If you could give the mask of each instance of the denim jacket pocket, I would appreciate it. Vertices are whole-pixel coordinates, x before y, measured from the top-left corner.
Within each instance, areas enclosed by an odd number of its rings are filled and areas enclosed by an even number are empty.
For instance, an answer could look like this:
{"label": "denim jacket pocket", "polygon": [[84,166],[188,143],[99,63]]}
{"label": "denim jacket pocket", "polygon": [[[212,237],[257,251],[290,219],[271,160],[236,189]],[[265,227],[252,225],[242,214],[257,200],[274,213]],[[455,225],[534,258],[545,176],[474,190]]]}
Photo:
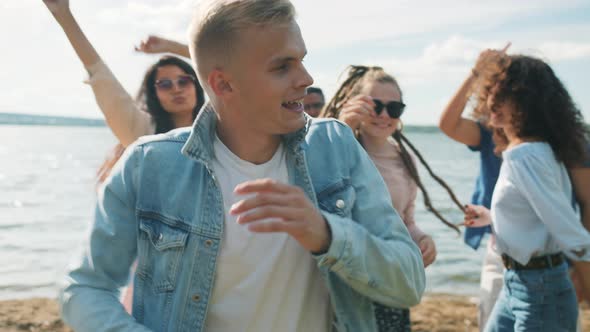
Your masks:
{"label": "denim jacket pocket", "polygon": [[329,185],[318,194],[317,195],[318,203],[321,209],[327,212],[335,214],[344,217],[350,217],[352,213],[352,209],[354,205],[356,197],[355,191],[349,179],[342,179]]}
{"label": "denim jacket pocket", "polygon": [[137,273],[140,276],[150,280],[156,293],[173,291],[175,287],[180,261],[186,245],[188,236],[188,231],[172,226],[160,220],[147,218],[142,217],[139,222],[139,255]]}

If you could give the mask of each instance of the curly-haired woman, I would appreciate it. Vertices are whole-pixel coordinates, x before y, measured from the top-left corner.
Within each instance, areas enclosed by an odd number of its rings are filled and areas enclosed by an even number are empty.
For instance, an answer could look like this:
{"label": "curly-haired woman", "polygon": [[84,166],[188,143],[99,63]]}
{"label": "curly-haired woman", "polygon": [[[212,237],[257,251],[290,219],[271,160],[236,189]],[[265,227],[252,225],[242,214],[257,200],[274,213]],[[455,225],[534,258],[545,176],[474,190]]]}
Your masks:
{"label": "curly-haired woman", "polygon": [[575,293],[565,261],[566,257],[586,266],[590,265],[590,233],[584,228],[572,206],[573,192],[567,169],[585,163],[588,132],[581,115],[564,86],[547,63],[533,57],[518,55],[508,57],[504,67],[488,78],[491,88],[487,94],[487,106],[491,110],[490,125],[503,133],[496,145],[502,147],[503,162],[493,195],[491,209],[480,206],[469,206],[465,216],[467,226],[480,227],[491,222],[496,238],[496,242],[506,268],[502,290],[484,331],[575,331],[578,312]]}

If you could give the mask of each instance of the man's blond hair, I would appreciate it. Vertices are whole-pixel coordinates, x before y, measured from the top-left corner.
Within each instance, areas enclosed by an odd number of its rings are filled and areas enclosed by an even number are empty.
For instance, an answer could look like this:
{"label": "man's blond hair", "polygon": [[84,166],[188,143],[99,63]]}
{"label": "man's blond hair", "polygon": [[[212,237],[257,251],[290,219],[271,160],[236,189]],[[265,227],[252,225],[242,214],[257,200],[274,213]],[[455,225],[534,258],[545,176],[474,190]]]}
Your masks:
{"label": "man's blond hair", "polygon": [[295,17],[295,9],[289,0],[204,0],[198,7],[190,28],[190,40],[189,45],[192,58],[202,85],[207,86],[207,77],[211,70],[226,65],[236,53],[235,45],[238,41],[239,31],[252,27],[263,27],[269,25],[282,24],[294,21]]}

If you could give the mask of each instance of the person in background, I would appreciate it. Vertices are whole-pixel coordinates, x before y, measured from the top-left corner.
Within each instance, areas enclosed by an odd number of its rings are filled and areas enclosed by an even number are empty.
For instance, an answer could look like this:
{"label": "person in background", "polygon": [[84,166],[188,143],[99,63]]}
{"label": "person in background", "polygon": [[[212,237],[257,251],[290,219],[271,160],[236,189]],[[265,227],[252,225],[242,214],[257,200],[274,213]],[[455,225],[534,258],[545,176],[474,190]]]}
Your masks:
{"label": "person in background", "polygon": [[[418,188],[422,190],[429,211],[435,213],[443,222],[448,223],[430,203],[429,196],[419,176],[414,157],[408,150],[408,145],[424,164],[423,159],[419,153],[402,134],[403,125],[401,118],[406,106],[403,101],[401,89],[396,79],[379,67],[351,66],[347,78],[322,112],[321,117],[337,118],[349,125],[354,131],[359,141],[377,167],[388,188],[391,201],[395,208],[400,214],[413,240],[421,250],[424,268],[433,263],[436,257],[436,248],[434,240],[419,228],[415,220],[415,204]],[[377,315],[377,320],[380,324],[380,331],[391,331],[402,332],[411,330],[410,313],[409,309],[380,306]],[[453,194],[443,181],[437,178],[445,187],[454,199]],[[427,164],[423,165],[431,172]],[[459,208],[463,207],[455,200]]]}
{"label": "person in background", "polygon": [[[480,166],[475,189],[471,199],[472,204],[485,206],[490,209],[492,196],[501,165],[501,158],[496,155],[495,151],[496,147],[493,141],[493,133],[488,123],[489,111],[483,98],[486,87],[482,87],[480,78],[484,76],[488,71],[492,71],[510,45],[509,43],[503,50],[487,50],[481,53],[475,65],[446,107],[439,120],[439,127],[443,133],[455,141],[467,145],[470,150],[479,153]],[[503,266],[500,256],[495,249],[493,233],[487,244],[486,252],[480,276],[480,288],[478,308],[478,320],[481,331],[484,327],[502,287]],[[478,249],[485,234],[491,232],[490,225],[478,228],[466,228],[464,236],[465,243],[474,249]],[[471,118],[467,118],[462,115],[472,95],[475,99],[476,105]]]}
{"label": "person in background", "polygon": [[314,117],[319,116],[320,112],[324,106],[325,102],[324,95],[321,89],[316,87],[309,87],[306,94],[304,98],[304,107],[305,111],[309,116]]}
{"label": "person in background", "polygon": [[[163,57],[146,71],[139,91],[135,100],[123,87],[103,61],[93,46],[87,38],[71,12],[68,0],[42,0],[63,30],[70,43],[89,74],[88,82],[91,86],[98,105],[105,117],[106,122],[124,148],[141,136],[165,132],[176,128],[190,126],[204,102],[204,92],[196,78],[196,74],[191,65],[180,59],[172,56]],[[166,48],[173,50],[172,46],[168,44]]]}
{"label": "person in background", "polygon": [[[45,4],[63,30],[71,45],[89,74],[88,83],[92,88],[97,104],[105,117],[106,123],[119,141],[96,172],[98,188],[107,180],[113,167],[125,151],[126,147],[141,136],[167,132],[174,129],[191,125],[205,101],[204,92],[191,65],[177,57],[165,56],[149,67],[144,75],[139,92],[135,98],[131,97],[100,57],[98,53],[87,38],[71,12],[68,0],[43,0]],[[158,49],[184,55],[179,43],[159,38]],[[126,309],[131,311],[132,283],[123,299]]]}
{"label": "person in background", "polygon": [[520,55],[509,56],[501,55],[504,59],[496,72],[483,78],[487,86],[487,106],[491,113],[489,124],[501,134],[495,136],[496,144],[502,151],[503,162],[493,195],[491,210],[483,206],[470,205],[465,214],[465,224],[469,227],[480,227],[491,223],[496,237],[496,243],[505,267],[504,282],[502,290],[486,325],[484,331],[575,331],[578,314],[576,295],[569,275],[565,257],[575,261],[585,269],[590,265],[590,233],[584,228],[572,206],[573,192],[567,169],[585,163],[588,132],[581,115],[564,86],[548,64],[536,58]]}
{"label": "person in background", "polygon": [[[474,67],[462,85],[451,100],[443,112],[439,121],[439,128],[448,136],[456,141],[467,145],[472,151],[476,151],[480,156],[480,171],[476,183],[476,189],[472,197],[471,203],[491,208],[491,198],[501,163],[493,137],[493,132],[488,123],[490,113],[487,107],[486,91],[491,89],[481,78],[485,76],[498,76],[498,67],[504,65],[506,50],[510,47],[510,43],[502,50],[487,50],[481,53]],[[490,234],[480,278],[480,293],[478,307],[478,318],[480,330],[483,330],[502,287],[503,281],[504,267],[500,256],[495,247],[494,235]],[[590,230],[590,173],[590,160],[586,163],[569,169],[569,171],[576,194],[576,200],[579,205],[582,219],[586,229]],[[577,267],[572,270],[572,276],[580,301],[584,298],[583,284],[590,285],[590,275],[590,271],[581,271],[585,268],[577,263]],[[467,228],[465,232],[465,243],[477,250],[484,234],[491,233],[491,226]],[[471,96],[476,104],[471,118],[461,117]]]}

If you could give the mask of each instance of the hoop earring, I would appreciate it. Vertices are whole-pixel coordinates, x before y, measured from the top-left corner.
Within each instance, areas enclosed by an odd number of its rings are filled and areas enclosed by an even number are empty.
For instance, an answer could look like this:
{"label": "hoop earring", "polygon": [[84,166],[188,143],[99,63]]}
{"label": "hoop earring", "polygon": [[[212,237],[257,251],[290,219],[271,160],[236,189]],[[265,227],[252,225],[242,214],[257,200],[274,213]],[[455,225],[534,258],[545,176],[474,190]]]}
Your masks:
{"label": "hoop earring", "polygon": [[404,127],[404,125],[401,119],[399,119],[399,121],[397,131],[402,132]]}

